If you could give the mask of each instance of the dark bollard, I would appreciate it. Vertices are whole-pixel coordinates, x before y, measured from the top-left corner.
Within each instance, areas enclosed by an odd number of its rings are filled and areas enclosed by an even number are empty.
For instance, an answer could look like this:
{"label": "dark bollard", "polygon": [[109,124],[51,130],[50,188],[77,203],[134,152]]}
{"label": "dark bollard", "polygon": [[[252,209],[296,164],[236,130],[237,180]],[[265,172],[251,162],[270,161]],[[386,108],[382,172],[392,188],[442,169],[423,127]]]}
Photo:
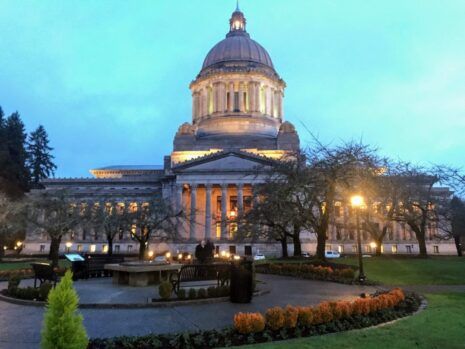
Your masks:
{"label": "dark bollard", "polygon": [[250,303],[252,299],[254,286],[253,283],[253,262],[249,261],[244,261],[239,263],[237,262],[231,264],[230,296],[230,301],[233,303]]}

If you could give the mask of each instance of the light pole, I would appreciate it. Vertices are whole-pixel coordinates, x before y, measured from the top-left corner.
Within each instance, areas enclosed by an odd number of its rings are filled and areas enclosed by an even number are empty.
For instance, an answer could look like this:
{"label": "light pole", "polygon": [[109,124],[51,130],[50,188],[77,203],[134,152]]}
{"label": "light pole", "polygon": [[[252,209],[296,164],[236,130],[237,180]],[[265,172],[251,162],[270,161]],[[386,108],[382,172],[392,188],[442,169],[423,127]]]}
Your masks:
{"label": "light pole", "polygon": [[357,247],[359,267],[359,281],[360,283],[364,283],[366,279],[364,272],[363,264],[363,260],[361,248],[361,238],[360,229],[359,212],[361,208],[364,204],[364,200],[362,196],[358,195],[354,195],[351,199],[351,203],[353,208],[355,211],[356,219],[357,241]]}

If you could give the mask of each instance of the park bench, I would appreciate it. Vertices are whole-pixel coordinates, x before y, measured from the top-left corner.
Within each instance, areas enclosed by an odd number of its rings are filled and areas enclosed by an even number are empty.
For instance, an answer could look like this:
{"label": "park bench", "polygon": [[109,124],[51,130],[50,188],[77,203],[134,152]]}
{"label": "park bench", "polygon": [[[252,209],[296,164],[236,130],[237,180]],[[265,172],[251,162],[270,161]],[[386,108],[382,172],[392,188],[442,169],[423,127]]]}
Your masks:
{"label": "park bench", "polygon": [[111,276],[111,272],[104,269],[105,264],[116,264],[124,262],[124,257],[120,256],[94,255],[85,255],[85,278],[107,276]]}
{"label": "park bench", "polygon": [[38,287],[37,286],[37,281],[38,279],[40,283],[40,287],[44,282],[48,281],[52,283],[53,283],[54,287],[58,281],[58,276],[54,269],[52,265],[45,263],[33,263],[31,264],[34,274],[34,288]]}
{"label": "park bench", "polygon": [[[181,286],[181,283],[187,282],[208,281],[214,281],[213,285],[222,286],[229,283],[230,273],[230,264],[191,264],[182,266],[180,270],[176,273],[172,273],[169,280],[173,287],[174,292],[177,294]],[[188,286],[197,286],[191,284]],[[205,284],[201,285],[205,287]]]}

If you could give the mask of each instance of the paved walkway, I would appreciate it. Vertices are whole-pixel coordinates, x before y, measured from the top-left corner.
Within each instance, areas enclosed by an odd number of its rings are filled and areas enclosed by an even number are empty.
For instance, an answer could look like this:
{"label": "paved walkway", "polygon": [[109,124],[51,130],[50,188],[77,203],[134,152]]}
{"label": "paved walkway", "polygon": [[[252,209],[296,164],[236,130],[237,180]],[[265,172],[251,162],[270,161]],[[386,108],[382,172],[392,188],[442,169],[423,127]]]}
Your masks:
{"label": "paved walkway", "polygon": [[[354,286],[260,274],[258,279],[266,283],[266,288],[272,291],[268,294],[254,298],[252,304],[232,304],[228,302],[203,305],[194,305],[171,308],[123,309],[82,309],[81,312],[84,317],[84,324],[90,337],[108,337],[126,335],[142,335],[150,333],[163,333],[189,331],[204,329],[223,328],[232,324],[233,315],[238,312],[263,311],[267,308],[273,306],[316,304],[324,300],[337,299],[350,299],[356,297],[363,292],[372,292],[376,289],[372,287]],[[0,301],[0,349],[39,349],[40,333],[44,309],[37,307],[15,305]],[[94,301],[99,300],[105,303],[115,299],[119,304],[122,300],[134,298],[125,296],[132,292],[132,296],[147,298],[146,294],[156,292],[154,287],[144,288],[137,288],[113,286],[110,281],[101,278],[101,281],[80,281],[76,283],[76,288],[83,301]],[[0,283],[0,288],[4,288],[7,283]]]}

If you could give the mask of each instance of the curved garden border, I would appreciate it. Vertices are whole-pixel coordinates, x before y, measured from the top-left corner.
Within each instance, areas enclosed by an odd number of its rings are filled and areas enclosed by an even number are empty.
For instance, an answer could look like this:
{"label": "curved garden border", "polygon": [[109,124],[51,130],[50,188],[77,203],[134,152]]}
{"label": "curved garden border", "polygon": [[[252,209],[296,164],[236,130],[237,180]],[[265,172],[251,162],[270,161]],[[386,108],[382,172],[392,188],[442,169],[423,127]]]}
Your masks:
{"label": "curved garden border", "polygon": [[[114,304],[106,303],[91,303],[79,304],[79,309],[132,309],[155,308],[164,308],[186,306],[192,305],[211,304],[220,303],[229,301],[229,296],[227,297],[222,297],[199,299],[178,301],[178,300],[143,303],[112,303]],[[10,297],[0,293],[0,300],[10,303],[18,305],[41,307],[45,306],[47,302],[28,300]],[[268,289],[255,292],[253,296],[260,296],[268,294],[272,291]]]}

